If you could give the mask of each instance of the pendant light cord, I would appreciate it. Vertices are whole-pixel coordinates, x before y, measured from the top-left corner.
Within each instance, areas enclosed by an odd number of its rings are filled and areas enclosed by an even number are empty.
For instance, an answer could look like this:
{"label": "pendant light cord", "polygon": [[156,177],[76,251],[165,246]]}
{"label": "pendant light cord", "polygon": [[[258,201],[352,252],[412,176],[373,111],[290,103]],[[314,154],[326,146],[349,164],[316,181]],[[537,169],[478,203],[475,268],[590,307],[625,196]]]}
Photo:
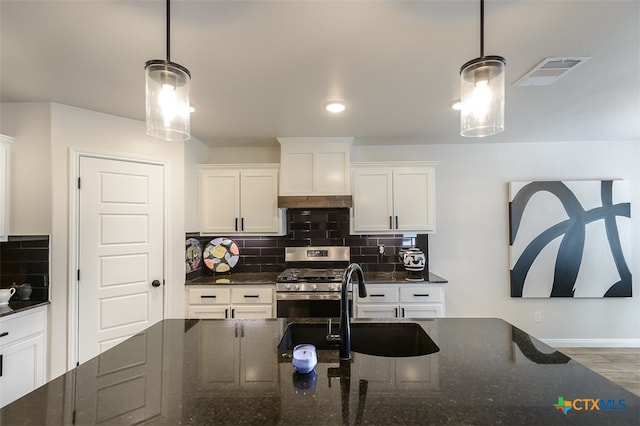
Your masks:
{"label": "pendant light cord", "polygon": [[166,0],[166,61],[170,63],[170,0]]}
{"label": "pendant light cord", "polygon": [[480,58],[484,57],[484,0],[480,0]]}

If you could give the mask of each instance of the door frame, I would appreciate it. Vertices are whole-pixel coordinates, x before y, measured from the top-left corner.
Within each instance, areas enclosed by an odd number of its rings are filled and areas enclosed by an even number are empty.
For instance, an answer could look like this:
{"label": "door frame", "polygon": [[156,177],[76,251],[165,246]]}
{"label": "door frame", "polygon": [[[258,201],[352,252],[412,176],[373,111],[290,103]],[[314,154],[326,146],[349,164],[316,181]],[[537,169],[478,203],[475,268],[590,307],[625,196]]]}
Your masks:
{"label": "door frame", "polygon": [[169,243],[171,203],[168,202],[170,183],[168,162],[161,160],[126,154],[117,154],[94,151],[88,151],[70,148],[69,153],[68,244],[68,264],[67,275],[68,283],[67,287],[68,293],[67,301],[68,305],[67,329],[68,333],[67,344],[67,370],[76,368],[79,357],[79,333],[78,284],[77,273],[79,262],[79,192],[77,188],[80,166],[80,161],[83,157],[148,164],[162,167],[163,173],[163,269],[162,301],[163,305],[162,312],[162,319],[169,317],[169,307],[167,301],[167,287],[164,283],[167,277],[171,276],[171,265],[167,261],[170,257]]}

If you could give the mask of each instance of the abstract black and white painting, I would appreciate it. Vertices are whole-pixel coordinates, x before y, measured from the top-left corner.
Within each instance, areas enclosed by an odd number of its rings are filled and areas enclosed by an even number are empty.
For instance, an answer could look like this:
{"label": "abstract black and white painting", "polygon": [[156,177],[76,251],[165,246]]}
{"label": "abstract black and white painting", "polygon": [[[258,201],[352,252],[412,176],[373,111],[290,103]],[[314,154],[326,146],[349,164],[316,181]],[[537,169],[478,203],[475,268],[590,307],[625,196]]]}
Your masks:
{"label": "abstract black and white painting", "polygon": [[509,219],[511,296],[525,298],[558,297],[592,298],[609,297],[632,297],[632,278],[628,263],[631,253],[630,189],[628,181],[619,180],[551,181],[510,182]]}

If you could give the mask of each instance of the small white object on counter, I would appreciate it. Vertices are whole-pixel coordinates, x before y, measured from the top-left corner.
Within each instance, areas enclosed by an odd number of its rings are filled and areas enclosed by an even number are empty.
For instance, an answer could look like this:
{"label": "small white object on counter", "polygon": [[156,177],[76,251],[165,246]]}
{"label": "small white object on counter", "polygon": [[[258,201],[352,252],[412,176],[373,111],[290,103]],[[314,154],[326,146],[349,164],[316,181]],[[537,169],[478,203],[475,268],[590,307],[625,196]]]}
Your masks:
{"label": "small white object on counter", "polygon": [[310,344],[301,344],[294,347],[293,352],[293,358],[292,363],[297,372],[304,374],[311,372],[315,367],[317,363],[317,358],[316,349],[314,345]]}

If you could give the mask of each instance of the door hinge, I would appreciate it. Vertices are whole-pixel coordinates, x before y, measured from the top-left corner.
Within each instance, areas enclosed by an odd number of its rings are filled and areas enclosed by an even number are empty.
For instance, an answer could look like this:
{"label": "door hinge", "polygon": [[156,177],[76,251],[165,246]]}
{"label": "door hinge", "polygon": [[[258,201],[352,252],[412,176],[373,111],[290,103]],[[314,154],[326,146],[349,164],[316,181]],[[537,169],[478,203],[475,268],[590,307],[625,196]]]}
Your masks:
{"label": "door hinge", "polygon": [[81,179],[79,176],[77,179],[77,188],[80,189],[81,189]]}
{"label": "door hinge", "polygon": [[77,273],[77,281],[80,281],[80,271],[78,268]]}

